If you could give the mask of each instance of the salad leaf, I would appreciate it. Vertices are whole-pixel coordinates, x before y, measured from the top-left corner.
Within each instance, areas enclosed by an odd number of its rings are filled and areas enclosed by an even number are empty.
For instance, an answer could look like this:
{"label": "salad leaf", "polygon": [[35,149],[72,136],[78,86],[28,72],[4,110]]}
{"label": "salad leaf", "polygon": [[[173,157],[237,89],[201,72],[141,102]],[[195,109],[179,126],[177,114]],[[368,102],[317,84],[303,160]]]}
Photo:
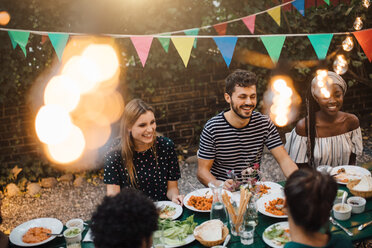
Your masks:
{"label": "salad leaf", "polygon": [[194,220],[194,215],[190,215],[187,219],[183,221],[167,219],[158,219],[158,228],[163,231],[164,238],[166,244],[169,245],[180,245],[185,243],[184,239],[190,234],[192,234],[197,224]]}

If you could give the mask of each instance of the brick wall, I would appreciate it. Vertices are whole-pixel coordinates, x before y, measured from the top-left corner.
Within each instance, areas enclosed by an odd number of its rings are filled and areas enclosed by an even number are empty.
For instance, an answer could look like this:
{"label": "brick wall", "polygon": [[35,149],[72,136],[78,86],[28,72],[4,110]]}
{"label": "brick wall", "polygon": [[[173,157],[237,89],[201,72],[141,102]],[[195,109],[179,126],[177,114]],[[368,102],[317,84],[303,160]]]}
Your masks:
{"label": "brick wall", "polygon": [[[155,108],[156,112],[158,131],[171,138],[178,145],[196,145],[198,141],[197,138],[205,122],[217,113],[228,107],[223,97],[224,89],[224,78],[228,75],[229,71],[224,67],[217,67],[204,74],[196,75],[194,83],[177,82],[164,84],[165,85],[173,85],[166,87],[161,85],[157,86],[154,94],[148,94],[142,89],[136,89],[134,94],[150,104]],[[3,164],[16,164],[21,158],[26,156],[33,157],[40,157],[42,153],[41,147],[34,130],[34,119],[29,108],[24,103],[19,106],[14,106],[4,105],[0,106],[0,162]],[[344,106],[345,111],[354,113],[360,118],[361,126],[370,126],[372,123],[372,88],[362,84],[358,84],[350,89],[345,97]],[[113,134],[117,133],[119,127],[115,126]]]}

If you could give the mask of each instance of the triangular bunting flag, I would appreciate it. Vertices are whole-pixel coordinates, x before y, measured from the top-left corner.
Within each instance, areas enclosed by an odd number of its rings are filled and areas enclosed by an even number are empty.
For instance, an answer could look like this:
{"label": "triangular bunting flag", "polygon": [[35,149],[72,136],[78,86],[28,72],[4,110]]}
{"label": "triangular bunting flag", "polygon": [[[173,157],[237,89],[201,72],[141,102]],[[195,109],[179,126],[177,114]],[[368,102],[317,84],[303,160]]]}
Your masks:
{"label": "triangular bunting flag", "polygon": [[[26,50],[26,46],[28,42],[28,39],[30,34],[29,32],[19,31],[8,31],[8,32],[13,40],[15,42],[19,45],[23,52],[25,56],[27,55]],[[13,43],[12,41],[12,44],[14,47]]]}
{"label": "triangular bunting flag", "polygon": [[182,59],[185,66],[186,68],[190,57],[190,56],[194,41],[195,38],[187,37],[172,37],[171,39],[175,47]]}
{"label": "triangular bunting flag", "polygon": [[214,28],[219,35],[224,35],[226,34],[227,24],[228,23],[223,23],[219,24],[213,25]]}
{"label": "triangular bunting flag", "polygon": [[[158,39],[164,50],[168,53],[169,46],[170,42],[170,38],[162,38],[158,37]],[[167,36],[170,34],[163,34]]]}
{"label": "triangular bunting flag", "polygon": [[8,33],[8,34],[10,38],[13,50],[14,49],[15,49],[17,45],[17,44],[16,40],[15,42],[12,36],[12,34],[9,30]]}
{"label": "triangular bunting flag", "polygon": [[217,37],[213,38],[219,49],[224,59],[227,66],[228,68],[230,64],[232,59],[235,47],[237,41],[237,37]]}
{"label": "triangular bunting flag", "polygon": [[326,58],[327,52],[330,45],[331,39],[332,41],[333,34],[315,34],[311,35],[308,35],[308,37],[316,53],[318,58],[321,60]]}
{"label": "triangular bunting flag", "polygon": [[280,27],[281,23],[281,10],[280,6],[278,7],[277,7],[267,11],[267,12],[274,20]]}
{"label": "triangular bunting flag", "polygon": [[325,0],[323,1],[327,3],[327,5],[330,5],[330,1],[329,0]]}
{"label": "triangular bunting flag", "polygon": [[63,33],[49,33],[48,36],[52,44],[59,59],[60,60],[61,60],[63,52],[69,37],[69,34]]}
{"label": "triangular bunting flag", "polygon": [[[185,34],[188,35],[198,35],[199,29],[200,28],[197,28],[193,29],[184,31]],[[193,47],[196,48],[197,39],[195,38],[194,42]]]}
{"label": "triangular bunting flag", "polygon": [[305,5],[305,0],[294,0],[296,1],[292,2],[292,4],[304,17],[305,15],[305,9],[304,11]]}
{"label": "triangular bunting flag", "polygon": [[248,16],[242,19],[242,20],[251,33],[254,34],[255,22],[256,15],[251,15],[253,16]]}
{"label": "triangular bunting flag", "polygon": [[152,43],[153,37],[149,36],[144,36],[140,37],[130,37],[131,40],[135,48],[143,66],[144,68],[147,59],[148,57],[149,51]]}
{"label": "triangular bunting flag", "polygon": [[366,30],[354,32],[353,33],[368,59],[369,59],[370,62],[372,62],[372,29],[367,29],[369,30]]}
{"label": "triangular bunting flag", "polygon": [[261,37],[260,37],[273,62],[276,63],[278,60],[280,56],[283,45],[286,38],[286,36],[263,36]]}
{"label": "triangular bunting flag", "polygon": [[41,42],[42,46],[48,39],[48,36],[46,35],[42,35],[41,38]]}

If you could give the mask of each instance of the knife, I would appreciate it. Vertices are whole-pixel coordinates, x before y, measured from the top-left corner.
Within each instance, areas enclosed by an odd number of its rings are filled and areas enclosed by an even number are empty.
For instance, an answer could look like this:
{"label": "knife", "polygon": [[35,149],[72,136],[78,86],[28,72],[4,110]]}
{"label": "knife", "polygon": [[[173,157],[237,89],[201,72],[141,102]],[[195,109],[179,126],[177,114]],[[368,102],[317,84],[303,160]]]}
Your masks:
{"label": "knife", "polygon": [[372,224],[372,221],[369,221],[369,222],[362,224],[358,227],[359,232],[360,231],[366,227],[367,226],[371,224]]}
{"label": "knife", "polygon": [[352,234],[348,229],[344,227],[330,216],[330,218],[329,218],[332,224],[339,227],[344,231],[350,236],[353,236],[353,232]]}

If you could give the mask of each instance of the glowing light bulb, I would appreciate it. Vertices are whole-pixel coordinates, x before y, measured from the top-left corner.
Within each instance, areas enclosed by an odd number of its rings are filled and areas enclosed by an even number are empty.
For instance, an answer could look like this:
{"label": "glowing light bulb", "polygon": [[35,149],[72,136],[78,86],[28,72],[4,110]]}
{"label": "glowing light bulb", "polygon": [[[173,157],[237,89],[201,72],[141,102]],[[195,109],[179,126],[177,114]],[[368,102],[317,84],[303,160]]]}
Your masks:
{"label": "glowing light bulb", "polygon": [[363,7],[368,8],[369,8],[370,4],[370,0],[363,0],[363,4],[362,2]]}
{"label": "glowing light bulb", "polygon": [[351,51],[353,49],[354,45],[353,40],[351,36],[348,36],[342,43],[343,50],[347,51]]}
{"label": "glowing light bulb", "polygon": [[354,29],[358,31],[362,29],[363,25],[362,19],[361,17],[357,17],[353,25]]}
{"label": "glowing light bulb", "polygon": [[329,98],[330,96],[330,92],[325,88],[321,88],[320,91],[323,95],[325,98]]}
{"label": "glowing light bulb", "polygon": [[346,58],[345,59],[344,55],[337,55],[337,56],[333,64],[333,68],[336,73],[340,75],[344,74],[348,69],[348,64]]}

